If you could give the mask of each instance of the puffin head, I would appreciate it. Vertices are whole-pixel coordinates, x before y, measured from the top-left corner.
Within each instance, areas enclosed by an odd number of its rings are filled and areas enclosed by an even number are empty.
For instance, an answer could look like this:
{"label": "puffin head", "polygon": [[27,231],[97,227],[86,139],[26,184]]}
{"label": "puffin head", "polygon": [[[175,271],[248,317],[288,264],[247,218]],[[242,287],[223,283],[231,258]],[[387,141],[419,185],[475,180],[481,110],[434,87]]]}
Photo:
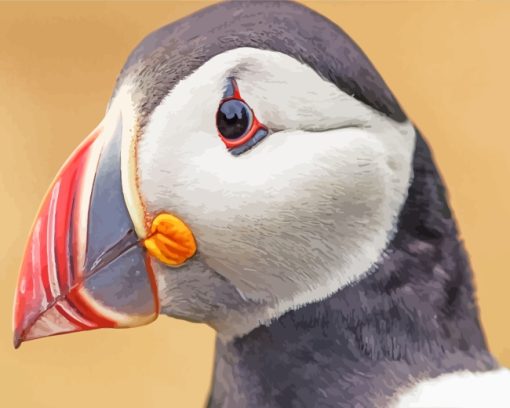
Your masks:
{"label": "puffin head", "polygon": [[103,121],[64,165],[43,203],[29,239],[19,281],[14,317],[15,343],[49,335],[105,327],[130,327],[153,321],[159,313],[211,325],[224,337],[240,336],[290,310],[325,298],[369,273],[390,241],[411,180],[415,131],[378,73],[351,39],[333,23],[297,3],[231,2],[215,5],[152,33],[133,51],[121,73]]}

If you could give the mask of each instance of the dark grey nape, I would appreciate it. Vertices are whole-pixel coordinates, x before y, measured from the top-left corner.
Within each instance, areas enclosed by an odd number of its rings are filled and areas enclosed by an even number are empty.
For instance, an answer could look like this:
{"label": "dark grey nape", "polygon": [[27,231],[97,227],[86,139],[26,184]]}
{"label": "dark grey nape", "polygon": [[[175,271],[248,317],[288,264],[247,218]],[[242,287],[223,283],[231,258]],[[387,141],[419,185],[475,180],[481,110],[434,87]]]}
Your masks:
{"label": "dark grey nape", "polygon": [[486,371],[498,366],[488,351],[479,321],[470,267],[453,218],[448,206],[445,190],[426,143],[418,133],[414,159],[414,179],[398,222],[398,229],[383,258],[371,273],[357,283],[342,289],[327,299],[287,313],[269,326],[261,326],[245,336],[227,344],[217,341],[215,370],[209,407],[345,407],[353,408],[384,407],[396,392],[417,379],[434,377],[455,370]]}
{"label": "dark grey nape", "polygon": [[346,33],[328,19],[297,3],[284,1],[233,1],[214,5],[159,29],[145,38],[131,53],[117,81],[117,88],[127,76],[135,77],[135,85],[139,91],[133,93],[139,98],[136,102],[141,116],[142,127],[147,117],[175,85],[214,56],[235,48],[246,47],[276,51],[286,54],[310,66],[320,75],[348,94],[353,96],[397,121],[404,121],[406,117],[393,95],[367,57]]}

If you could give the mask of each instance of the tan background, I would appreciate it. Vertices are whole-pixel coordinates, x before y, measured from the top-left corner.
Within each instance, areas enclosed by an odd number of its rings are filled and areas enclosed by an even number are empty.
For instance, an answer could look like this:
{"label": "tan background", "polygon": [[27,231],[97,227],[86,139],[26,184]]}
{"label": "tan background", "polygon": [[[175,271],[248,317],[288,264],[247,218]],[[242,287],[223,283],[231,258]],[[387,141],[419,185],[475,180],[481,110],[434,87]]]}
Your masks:
{"label": "tan background", "polygon": [[[26,237],[41,198],[58,168],[77,144],[101,119],[117,74],[130,50],[151,30],[202,7],[205,3],[194,2],[144,3],[37,3],[0,4],[0,319],[0,407],[9,407],[200,407],[205,400],[212,366],[213,332],[205,327],[163,318],[148,327],[124,331],[99,331],[52,338],[26,344],[15,352],[11,345],[11,306],[18,266]],[[370,57],[413,120],[417,123],[432,146],[449,188],[453,205],[475,269],[482,316],[491,348],[504,364],[510,365],[509,291],[510,271],[508,267],[510,219],[509,197],[510,151],[509,113],[510,85],[510,3],[342,2],[307,2],[346,29]]]}

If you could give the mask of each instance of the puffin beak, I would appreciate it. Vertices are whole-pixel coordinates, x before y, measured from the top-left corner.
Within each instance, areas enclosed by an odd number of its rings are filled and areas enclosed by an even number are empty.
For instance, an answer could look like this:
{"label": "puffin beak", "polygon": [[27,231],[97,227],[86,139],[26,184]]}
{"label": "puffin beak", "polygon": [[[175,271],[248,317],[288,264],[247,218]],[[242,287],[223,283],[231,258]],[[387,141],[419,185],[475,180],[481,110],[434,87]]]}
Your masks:
{"label": "puffin beak", "polygon": [[159,310],[156,282],[151,267],[150,255],[136,231],[124,198],[121,161],[122,127],[121,112],[118,119],[107,125],[105,120],[94,130],[65,163],[50,188],[40,208],[27,243],[18,283],[14,311],[14,344],[16,348],[24,341],[59,334],[102,328],[131,327],[149,323],[157,317]]}

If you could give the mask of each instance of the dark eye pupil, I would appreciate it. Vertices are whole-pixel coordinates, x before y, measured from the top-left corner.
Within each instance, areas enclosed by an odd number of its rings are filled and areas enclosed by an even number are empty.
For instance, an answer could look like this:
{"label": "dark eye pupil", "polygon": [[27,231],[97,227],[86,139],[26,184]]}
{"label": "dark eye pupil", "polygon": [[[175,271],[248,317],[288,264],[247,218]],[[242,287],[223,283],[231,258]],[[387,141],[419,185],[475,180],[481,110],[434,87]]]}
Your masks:
{"label": "dark eye pupil", "polygon": [[236,139],[244,135],[249,129],[251,125],[251,112],[248,106],[242,101],[235,99],[231,99],[222,103],[219,108],[216,117],[217,127],[222,136],[227,139]]}

